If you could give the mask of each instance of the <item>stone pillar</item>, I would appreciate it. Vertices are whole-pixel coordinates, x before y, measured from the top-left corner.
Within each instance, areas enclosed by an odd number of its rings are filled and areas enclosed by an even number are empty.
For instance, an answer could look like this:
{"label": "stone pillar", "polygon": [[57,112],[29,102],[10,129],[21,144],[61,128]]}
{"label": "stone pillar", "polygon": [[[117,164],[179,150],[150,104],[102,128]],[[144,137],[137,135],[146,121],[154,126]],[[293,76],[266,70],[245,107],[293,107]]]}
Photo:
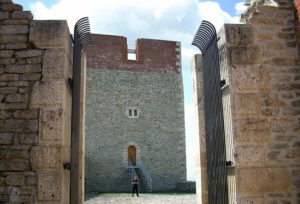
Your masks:
{"label": "stone pillar", "polygon": [[299,203],[300,182],[300,171],[299,142],[300,138],[299,113],[300,90],[299,73],[299,62],[294,25],[294,12],[291,1],[282,0],[277,2],[279,7],[264,6],[262,5],[253,10],[257,11],[247,19],[248,25],[225,25],[219,36],[224,39],[225,63],[221,67],[222,79],[226,79],[226,83],[229,87],[231,104],[233,135],[237,198],[237,203]]}
{"label": "stone pillar", "polygon": [[194,123],[194,130],[195,152],[195,156],[196,178],[196,183],[197,203],[202,204],[208,204],[208,197],[207,174],[206,148],[205,123],[204,100],[203,78],[202,59],[202,55],[195,55],[192,60],[191,66],[193,93]]}
{"label": "stone pillar", "polygon": [[30,162],[32,170],[36,172],[37,176],[37,203],[69,203],[70,193],[70,171],[63,167],[64,163],[70,162],[71,116],[71,105],[72,101],[70,88],[68,84],[68,78],[72,78],[72,47],[69,30],[66,21],[31,21],[29,38],[31,45],[37,48],[43,50],[44,54],[42,58],[42,76],[41,80],[34,83],[31,90],[29,107],[39,109],[39,141],[37,145],[31,148],[30,157]]}

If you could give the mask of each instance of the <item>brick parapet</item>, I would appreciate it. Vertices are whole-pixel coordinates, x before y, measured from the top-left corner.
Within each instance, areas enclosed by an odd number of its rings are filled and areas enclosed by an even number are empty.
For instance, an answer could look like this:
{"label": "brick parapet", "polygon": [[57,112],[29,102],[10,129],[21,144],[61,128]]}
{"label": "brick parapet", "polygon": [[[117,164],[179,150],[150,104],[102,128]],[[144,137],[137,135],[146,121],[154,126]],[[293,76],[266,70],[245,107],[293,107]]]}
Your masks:
{"label": "brick parapet", "polygon": [[149,72],[172,73],[177,73],[181,72],[180,43],[171,41],[156,40],[148,39],[138,39],[136,43],[136,60],[128,60],[127,55],[128,52],[126,38],[121,36],[105,35],[96,34],[92,34],[93,44],[87,46],[84,51],[87,55],[87,68],[96,69],[123,70],[130,71]]}

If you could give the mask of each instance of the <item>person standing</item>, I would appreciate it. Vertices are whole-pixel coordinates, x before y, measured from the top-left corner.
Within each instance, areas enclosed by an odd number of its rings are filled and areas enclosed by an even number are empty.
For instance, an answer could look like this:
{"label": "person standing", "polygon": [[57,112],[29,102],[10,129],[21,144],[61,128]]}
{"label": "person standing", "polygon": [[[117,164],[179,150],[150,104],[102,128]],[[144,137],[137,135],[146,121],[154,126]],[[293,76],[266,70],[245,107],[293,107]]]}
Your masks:
{"label": "person standing", "polygon": [[139,181],[137,177],[138,176],[134,176],[133,180],[132,181],[133,188],[132,193],[132,198],[134,196],[134,192],[136,192],[137,196],[139,196],[138,191],[138,187]]}

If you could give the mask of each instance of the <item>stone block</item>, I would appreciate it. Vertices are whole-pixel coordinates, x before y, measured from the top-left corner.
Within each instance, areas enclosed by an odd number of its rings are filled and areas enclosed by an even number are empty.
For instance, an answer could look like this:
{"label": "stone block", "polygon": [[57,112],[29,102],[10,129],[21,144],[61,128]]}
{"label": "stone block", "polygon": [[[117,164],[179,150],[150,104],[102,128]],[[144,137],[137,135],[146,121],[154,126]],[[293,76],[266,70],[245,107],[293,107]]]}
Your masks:
{"label": "stone block", "polygon": [[37,20],[31,22],[30,27],[30,34],[29,39],[31,43],[38,48],[44,49],[53,48],[60,48],[67,49],[65,50],[71,49],[71,43],[70,34],[68,26],[67,21],[57,20],[58,21],[52,20],[35,21]]}
{"label": "stone block", "polygon": [[20,5],[16,4],[1,4],[0,6],[0,10],[7,11],[11,11],[9,12],[14,11],[22,11],[23,9],[24,8]]}
{"label": "stone block", "polygon": [[24,102],[28,101],[28,95],[24,94],[10,94],[12,95],[7,95],[4,100],[4,102],[9,103],[20,102]]}
{"label": "stone block", "polygon": [[[0,11],[0,20],[8,19],[8,12],[2,11]],[[0,6],[1,6],[1,5],[0,4]]]}
{"label": "stone block", "polygon": [[[0,77],[0,81],[18,81],[19,79],[19,75],[17,74],[1,74]],[[14,88],[13,86],[12,88]]]}
{"label": "stone block", "polygon": [[291,184],[291,176],[287,168],[246,168],[244,169],[240,169],[238,174],[239,176],[239,192],[245,195],[254,196],[259,195],[263,195],[268,192],[285,192],[290,190]]}
{"label": "stone block", "polygon": [[299,65],[299,60],[297,59],[292,59],[284,58],[276,57],[272,59],[270,59],[265,61],[264,64],[266,64],[274,66],[295,66]]}
{"label": "stone block", "polygon": [[19,134],[18,137],[19,144],[32,145],[37,145],[38,143],[38,135],[36,134]]}
{"label": "stone block", "polygon": [[256,119],[242,119],[238,120],[235,120],[235,129],[236,143],[245,143],[249,144],[250,143],[259,144],[263,144],[268,141],[269,141],[271,133],[271,127],[270,123],[266,120]]}
{"label": "stone block", "polygon": [[27,42],[27,38],[29,38],[25,35],[0,35],[0,43],[22,43]]}
{"label": "stone block", "polygon": [[60,169],[62,166],[62,152],[61,148],[54,146],[36,146],[32,148],[31,153],[30,159],[31,165],[33,170],[43,170],[56,169]]}
{"label": "stone block", "polygon": [[13,94],[17,92],[17,88],[15,87],[1,87],[0,90],[0,94]]}
{"label": "stone block", "polygon": [[68,59],[64,50],[58,49],[49,49],[45,51],[45,54],[43,60],[43,70],[42,72],[43,80],[56,79],[64,79],[66,67],[67,65]]}
{"label": "stone block", "polygon": [[17,110],[13,113],[13,117],[17,119],[38,119],[38,111],[36,110]]}
{"label": "stone block", "polygon": [[295,122],[294,123],[294,119],[284,118],[275,118],[271,120],[272,130],[274,132],[278,132],[286,130],[294,126]]}
{"label": "stone block", "polygon": [[55,105],[62,106],[63,104],[64,91],[65,87],[65,83],[64,79],[59,81],[55,81],[39,82],[35,82],[32,89],[30,106],[43,107],[46,105]]}
{"label": "stone block", "polygon": [[[15,58],[4,58],[0,59],[0,64],[7,65],[13,64],[17,61],[16,60]],[[3,69],[4,71],[4,68]]]}
{"label": "stone block", "polygon": [[28,34],[29,32],[28,26],[26,25],[0,25],[0,34],[11,34],[15,35],[20,34]]}
{"label": "stone block", "polygon": [[0,171],[21,171],[28,170],[30,169],[29,162],[30,161],[18,160],[0,160]]}
{"label": "stone block", "polygon": [[14,132],[15,131],[20,131],[37,132],[38,130],[38,120],[17,120],[9,119],[11,120],[0,121],[0,128],[4,131]]}
{"label": "stone block", "polygon": [[61,109],[42,109],[41,112],[41,126],[40,124],[41,130],[41,138],[43,142],[48,141],[61,141],[63,136],[63,110]]}
{"label": "stone block", "polygon": [[20,80],[29,81],[36,81],[40,79],[41,77],[41,73],[25,73],[21,75],[20,76]]}
{"label": "stone block", "polygon": [[234,114],[237,115],[256,115],[259,113],[260,107],[260,98],[259,94],[251,93],[247,93],[249,94],[235,94],[234,97]]}
{"label": "stone block", "polygon": [[35,176],[26,176],[25,181],[25,185],[30,186],[34,185],[34,187],[37,183],[37,180]]}
{"label": "stone block", "polygon": [[40,64],[42,62],[42,58],[40,57],[34,57],[30,58],[27,58],[26,61],[28,64]]}
{"label": "stone block", "polygon": [[5,178],[5,181],[7,185],[12,186],[19,186],[24,185],[25,181],[25,177],[23,175],[17,174],[15,175],[10,175]]}
{"label": "stone block", "polygon": [[251,44],[253,44],[254,41],[253,34],[252,26],[251,25],[233,24],[225,24],[224,27],[225,28],[226,44],[228,46],[243,46]]}
{"label": "stone block", "polygon": [[264,199],[260,197],[251,197],[249,198],[241,198],[239,203],[242,204],[265,204]]}
{"label": "stone block", "polygon": [[12,14],[12,18],[17,19],[23,19],[32,20],[33,16],[31,12],[29,11],[14,11]]}
{"label": "stone block", "polygon": [[3,145],[13,144],[13,134],[4,133],[0,133],[0,144]]}
{"label": "stone block", "polygon": [[228,48],[228,54],[229,64],[232,66],[237,66],[254,65],[259,63],[260,59],[260,50],[258,46],[254,45],[248,46],[229,47]]}
{"label": "stone block", "polygon": [[9,20],[4,20],[3,23],[3,25],[27,25],[29,24],[29,20],[19,19],[7,19]]}
{"label": "stone block", "polygon": [[1,5],[2,4],[6,4],[11,3],[12,4],[13,3],[12,0],[0,0]]}
{"label": "stone block", "polygon": [[61,198],[61,174],[57,172],[42,172],[38,174],[38,200],[41,201],[59,201]]}
{"label": "stone block", "polygon": [[256,68],[252,67],[247,67],[243,66],[241,67],[236,67],[231,69],[232,89],[236,91],[245,91],[268,90],[270,89],[270,79],[269,74],[267,69],[263,67]]}
{"label": "stone block", "polygon": [[14,52],[15,51],[9,50],[0,50],[0,58],[9,58],[13,56]]}
{"label": "stone block", "polygon": [[7,44],[5,45],[5,49],[12,50],[18,50],[27,49],[29,46],[29,44],[25,43],[10,43],[12,44]]}
{"label": "stone block", "polygon": [[[28,106],[24,103],[0,103],[0,110],[11,110],[26,109],[27,107]],[[5,118],[5,115],[4,116]]]}
{"label": "stone block", "polygon": [[38,57],[42,55],[42,51],[40,50],[35,49],[31,49],[31,50],[20,51],[16,52],[15,53],[16,58],[25,58],[34,57]]}
{"label": "stone block", "polygon": [[35,72],[41,72],[41,65],[39,64],[35,64],[37,65],[10,65],[6,66],[5,71],[8,73],[18,73]]}
{"label": "stone block", "polygon": [[25,87],[29,86],[29,83],[26,81],[11,81],[13,82],[8,82],[7,86],[8,85],[10,87]]}
{"label": "stone block", "polygon": [[263,164],[264,164],[265,159],[265,155],[264,146],[250,146],[246,145],[244,146],[240,146],[236,147],[235,156],[236,161],[238,166],[259,166]]}

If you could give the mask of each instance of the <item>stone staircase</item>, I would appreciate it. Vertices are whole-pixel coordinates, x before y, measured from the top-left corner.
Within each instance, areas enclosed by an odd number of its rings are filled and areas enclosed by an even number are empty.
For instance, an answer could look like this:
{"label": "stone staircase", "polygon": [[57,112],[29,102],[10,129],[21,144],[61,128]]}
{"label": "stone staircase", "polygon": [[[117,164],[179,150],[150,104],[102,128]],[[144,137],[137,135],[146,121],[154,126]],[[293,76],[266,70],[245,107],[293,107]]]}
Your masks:
{"label": "stone staircase", "polygon": [[152,187],[149,185],[152,185],[147,182],[147,178],[145,174],[144,176],[143,170],[142,172],[141,168],[137,167],[135,168],[134,168],[136,173],[139,180],[139,187],[142,192],[152,192]]}

